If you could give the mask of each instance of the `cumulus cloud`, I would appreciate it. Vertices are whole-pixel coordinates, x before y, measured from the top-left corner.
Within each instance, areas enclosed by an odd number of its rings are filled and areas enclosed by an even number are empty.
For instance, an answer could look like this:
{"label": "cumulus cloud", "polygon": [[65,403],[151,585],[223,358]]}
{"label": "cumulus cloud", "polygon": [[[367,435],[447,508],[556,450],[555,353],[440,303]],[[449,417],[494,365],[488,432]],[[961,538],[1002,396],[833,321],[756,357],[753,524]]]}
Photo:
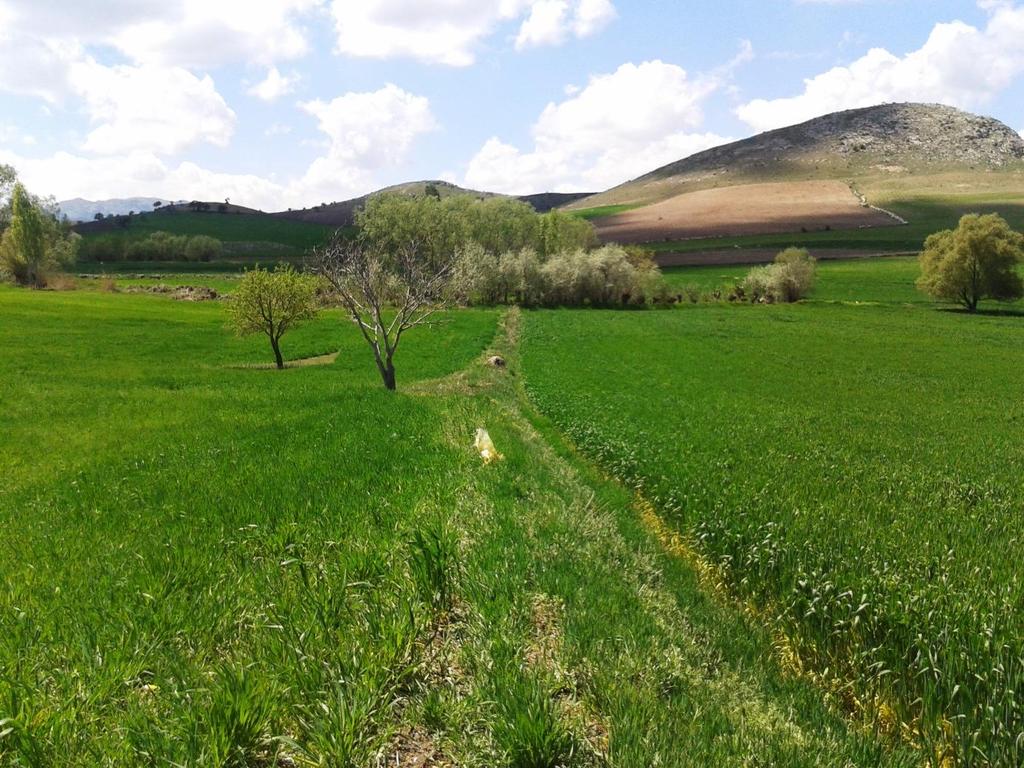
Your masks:
{"label": "cumulus cloud", "polygon": [[584,88],[560,103],[549,103],[532,128],[534,146],[526,152],[495,137],[487,141],[470,162],[464,180],[468,186],[511,193],[604,189],[726,140],[722,137],[699,129],[703,123],[703,102],[725,82],[720,76],[692,78],[679,66],[656,60],[638,64],[626,63],[613,73],[593,77]]}
{"label": "cumulus cloud", "polygon": [[191,162],[171,163],[151,151],[140,149],[117,156],[88,156],[59,152],[47,158],[30,158],[0,149],[0,163],[13,164],[30,189],[62,199],[73,197],[100,198],[134,196],[157,196],[170,199],[231,199],[266,210],[313,205],[325,199],[343,199],[370,191],[375,185],[374,173],[404,161],[419,136],[435,127],[428,99],[409,93],[391,84],[377,91],[366,93],[349,93],[329,101],[316,100],[302,104],[302,110],[315,119],[328,144],[325,155],[313,161],[303,175],[283,180],[247,174],[224,173],[203,168]]}
{"label": "cumulus cloud", "polygon": [[83,149],[100,154],[115,154],[137,151],[150,151],[165,154],[173,154],[202,141],[225,147],[233,134],[236,118],[216,89],[210,76],[200,78],[183,69],[151,66],[102,66],[91,59],[71,65],[69,79],[73,90],[83,98],[91,120],[96,126],[87,136]]}
{"label": "cumulus cloud", "polygon": [[924,46],[900,57],[882,48],[873,49],[848,66],[837,67],[804,81],[803,92],[795,96],[771,100],[759,99],[744,104],[736,110],[737,116],[756,130],[767,130],[795,123],[835,111],[895,101],[929,101],[969,109],[985,105],[1015,80],[1024,70],[1024,8],[1003,0],[983,0],[978,4],[989,13],[988,23],[981,29],[958,21],[936,24]]}
{"label": "cumulus cloud", "polygon": [[262,100],[269,102],[275,101],[283,96],[292,92],[298,80],[298,75],[283,75],[276,67],[272,66],[263,80],[248,89],[248,93]]}
{"label": "cumulus cloud", "polygon": [[[272,3],[252,3],[245,0],[84,0],[73,3],[56,0],[0,0],[0,90],[36,96],[56,106],[80,102],[93,125],[83,149],[99,153],[148,151],[170,155],[202,141],[224,147],[234,130],[235,116],[215,88],[209,76],[197,76],[194,71],[235,61],[267,64],[269,76],[253,90],[262,98],[271,99],[287,93],[294,81],[274,68],[273,61],[301,56],[309,48],[301,23],[302,15],[319,5],[322,0],[282,0]],[[100,49],[117,51],[128,62],[111,67],[98,63],[93,53]]]}
{"label": "cumulus cloud", "polygon": [[415,140],[421,135],[435,129],[437,125],[427,98],[409,93],[389,83],[378,91],[367,93],[349,93],[329,101],[315,100],[302,103],[299,107],[317,120],[319,130],[328,138],[327,153],[313,162],[298,185],[303,191],[335,199],[343,192],[359,191],[369,183],[374,171],[398,164],[405,159]]}
{"label": "cumulus cloud", "polygon": [[585,37],[596,33],[615,17],[616,13],[614,6],[607,0],[579,0],[572,4],[566,0],[537,0],[531,7],[529,15],[520,28],[516,41],[516,48],[520,50],[530,47],[561,44],[571,35]]}
{"label": "cumulus cloud", "polygon": [[374,58],[410,57],[426,62],[465,67],[473,63],[482,40],[493,33],[500,24],[523,19],[516,41],[517,48],[561,43],[572,36],[583,37],[596,33],[616,15],[611,0],[420,0],[413,4],[406,0],[335,0],[330,4],[336,27],[338,51],[349,55]]}
{"label": "cumulus cloud", "polygon": [[[309,49],[307,36],[302,26],[304,15],[318,7],[322,0],[279,0],[255,3],[248,0],[78,0],[72,3],[65,0],[0,0],[0,19],[6,38],[72,42],[83,46],[96,45],[113,47],[134,62],[191,68],[207,68],[235,61],[267,63],[303,56]],[[0,57],[6,58],[5,46],[0,46]]]}

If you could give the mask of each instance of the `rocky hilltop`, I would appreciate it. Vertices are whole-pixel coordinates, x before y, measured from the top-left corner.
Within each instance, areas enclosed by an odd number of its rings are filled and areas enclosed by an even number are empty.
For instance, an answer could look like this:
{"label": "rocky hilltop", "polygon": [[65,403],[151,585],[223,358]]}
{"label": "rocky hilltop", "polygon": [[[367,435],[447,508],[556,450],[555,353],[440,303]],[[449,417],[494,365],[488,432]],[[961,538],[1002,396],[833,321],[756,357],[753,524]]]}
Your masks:
{"label": "rocky hilltop", "polygon": [[901,174],[928,173],[946,169],[985,170],[1024,166],[1024,139],[1014,130],[994,118],[976,116],[948,106],[910,103],[882,105],[834,113],[796,125],[767,132],[748,139],[717,147],[665,166],[577,205],[581,207],[631,201],[651,201],[690,190],[756,181],[813,178],[846,178],[875,174]]}

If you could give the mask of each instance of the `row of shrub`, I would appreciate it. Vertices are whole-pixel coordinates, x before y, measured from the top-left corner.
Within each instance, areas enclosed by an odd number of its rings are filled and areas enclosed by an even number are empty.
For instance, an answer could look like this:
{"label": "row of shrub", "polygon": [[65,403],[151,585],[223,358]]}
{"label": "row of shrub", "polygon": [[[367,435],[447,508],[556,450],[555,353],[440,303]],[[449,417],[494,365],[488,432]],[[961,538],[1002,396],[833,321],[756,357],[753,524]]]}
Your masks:
{"label": "row of shrub", "polygon": [[104,262],[131,261],[173,261],[208,262],[219,258],[223,252],[223,245],[220,240],[204,235],[177,235],[161,231],[157,231],[141,239],[131,239],[116,235],[97,236],[85,239],[80,250],[80,257],[83,261]]}
{"label": "row of shrub", "polygon": [[455,267],[452,283],[453,296],[459,303],[480,305],[515,304],[526,306],[618,306],[641,305],[658,300],[665,292],[660,271],[651,259],[641,251],[610,245],[591,250],[580,248],[562,251],[546,257],[530,246],[496,255],[477,243],[471,243],[460,251]]}
{"label": "row of shrub", "polygon": [[[800,301],[808,296],[814,286],[816,278],[816,261],[806,249],[790,248],[779,253],[772,264],[753,267],[739,283],[707,290],[696,284],[687,284],[666,298],[668,303],[713,303],[728,302],[732,303],[745,302],[760,304],[789,303]],[[663,290],[658,297],[658,301],[666,301]]]}

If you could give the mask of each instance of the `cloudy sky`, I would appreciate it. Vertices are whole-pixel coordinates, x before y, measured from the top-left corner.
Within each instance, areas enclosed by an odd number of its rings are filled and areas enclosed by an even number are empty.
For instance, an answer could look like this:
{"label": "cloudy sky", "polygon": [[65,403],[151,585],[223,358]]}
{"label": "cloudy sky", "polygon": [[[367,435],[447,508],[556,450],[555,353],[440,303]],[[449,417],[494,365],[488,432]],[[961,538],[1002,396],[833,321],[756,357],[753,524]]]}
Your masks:
{"label": "cloudy sky", "polygon": [[0,0],[0,162],[12,163],[33,192],[64,198],[142,197],[223,199],[269,210],[342,200],[400,180],[442,178],[475,188],[514,193],[603,189],[706,147],[836,110],[888,101],[937,101],[993,115],[1024,130],[1024,0],[573,0]]}

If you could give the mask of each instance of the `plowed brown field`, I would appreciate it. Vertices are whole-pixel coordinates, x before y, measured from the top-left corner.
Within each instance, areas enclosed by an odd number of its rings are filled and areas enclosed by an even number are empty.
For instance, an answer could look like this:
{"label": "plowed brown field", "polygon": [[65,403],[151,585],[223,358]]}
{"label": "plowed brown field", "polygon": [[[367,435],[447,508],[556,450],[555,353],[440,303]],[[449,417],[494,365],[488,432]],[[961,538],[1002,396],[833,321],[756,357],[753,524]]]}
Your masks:
{"label": "plowed brown field", "polygon": [[819,180],[745,185],[697,191],[680,195],[665,201],[594,221],[600,238],[606,242],[643,243],[713,237],[894,226],[898,221],[884,213],[862,205],[858,198],[844,182],[833,180]]}

